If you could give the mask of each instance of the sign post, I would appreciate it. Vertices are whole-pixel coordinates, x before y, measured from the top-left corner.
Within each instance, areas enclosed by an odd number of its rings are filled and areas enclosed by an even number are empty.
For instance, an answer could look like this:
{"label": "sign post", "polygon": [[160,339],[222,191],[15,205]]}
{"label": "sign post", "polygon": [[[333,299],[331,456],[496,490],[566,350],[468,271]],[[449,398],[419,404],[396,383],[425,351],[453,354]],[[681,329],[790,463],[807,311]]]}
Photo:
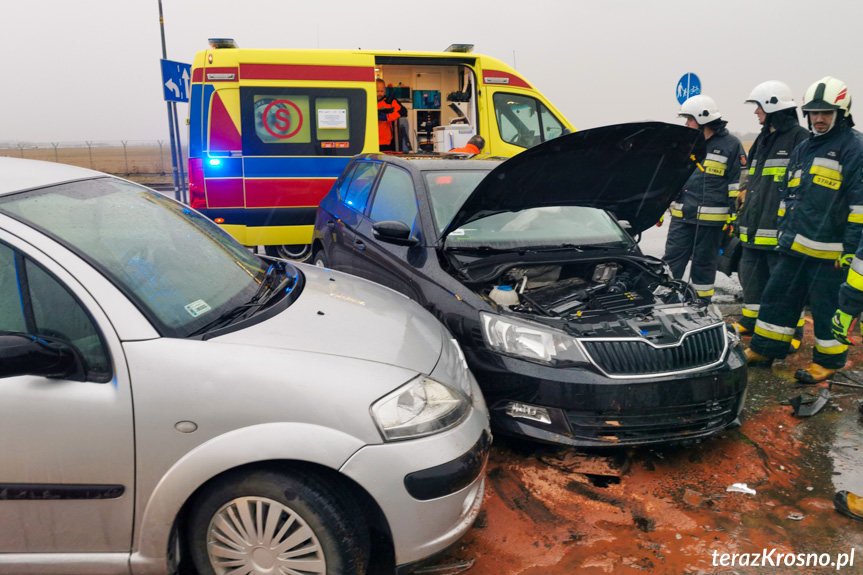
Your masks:
{"label": "sign post", "polygon": [[676,96],[679,104],[683,104],[689,97],[702,94],[701,82],[697,75],[693,73],[687,73],[682,76],[677,85],[676,90]]}
{"label": "sign post", "polygon": [[172,168],[175,198],[179,201],[185,201],[185,177],[182,171],[182,147],[176,117],[176,101],[188,102],[189,87],[188,83],[184,81],[181,67],[185,66],[187,77],[190,69],[189,65],[173,62],[167,60],[162,5],[162,0],[158,0],[160,29],[161,29],[163,86],[167,108],[172,160]]}

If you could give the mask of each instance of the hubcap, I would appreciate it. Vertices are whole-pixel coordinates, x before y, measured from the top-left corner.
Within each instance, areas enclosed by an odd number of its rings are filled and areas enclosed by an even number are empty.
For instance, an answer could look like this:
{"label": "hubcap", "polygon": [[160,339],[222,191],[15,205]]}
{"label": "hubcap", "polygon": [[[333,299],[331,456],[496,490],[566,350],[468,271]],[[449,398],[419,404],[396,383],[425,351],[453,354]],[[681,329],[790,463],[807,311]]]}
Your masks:
{"label": "hubcap", "polygon": [[257,497],[244,497],[232,500],[220,509],[211,520],[208,531],[208,554],[212,566],[218,575],[237,574],[260,574],[281,573],[326,574],[326,561],[318,539],[308,524],[293,510],[272,499]]}
{"label": "hubcap", "polygon": [[311,244],[298,244],[296,245],[281,245],[277,247],[277,249],[279,256],[285,259],[304,260],[309,256],[311,249]]}

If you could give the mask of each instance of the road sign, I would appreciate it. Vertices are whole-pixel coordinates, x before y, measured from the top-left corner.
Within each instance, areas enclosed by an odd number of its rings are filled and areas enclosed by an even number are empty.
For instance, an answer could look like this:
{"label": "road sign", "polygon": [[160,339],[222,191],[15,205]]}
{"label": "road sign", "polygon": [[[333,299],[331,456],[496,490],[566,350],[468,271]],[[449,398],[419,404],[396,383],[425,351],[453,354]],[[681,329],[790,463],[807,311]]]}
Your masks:
{"label": "road sign", "polygon": [[676,93],[678,103],[682,104],[690,97],[701,94],[701,83],[699,78],[693,73],[683,74],[683,76],[677,84]]}
{"label": "road sign", "polygon": [[164,100],[170,102],[188,102],[190,93],[191,65],[173,61],[161,59],[162,76],[164,95]]}

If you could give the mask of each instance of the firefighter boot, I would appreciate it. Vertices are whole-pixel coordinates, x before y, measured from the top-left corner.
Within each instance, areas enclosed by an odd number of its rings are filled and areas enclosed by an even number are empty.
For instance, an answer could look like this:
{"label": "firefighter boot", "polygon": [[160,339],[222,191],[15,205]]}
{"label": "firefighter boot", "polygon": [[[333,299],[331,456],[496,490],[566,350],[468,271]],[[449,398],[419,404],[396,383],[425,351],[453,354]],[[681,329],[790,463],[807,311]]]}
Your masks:
{"label": "firefighter boot", "polygon": [[773,362],[773,358],[759,354],[751,349],[752,348],[747,348],[744,353],[747,365],[756,367],[761,366],[769,366]]}
{"label": "firefighter boot", "polygon": [[863,521],[863,498],[847,491],[838,491],[834,497],[834,506],[839,513],[858,521]]}
{"label": "firefighter boot", "polygon": [[815,384],[824,381],[835,373],[836,369],[825,368],[813,362],[807,369],[798,369],[795,374],[795,379],[800,382],[806,384]]}

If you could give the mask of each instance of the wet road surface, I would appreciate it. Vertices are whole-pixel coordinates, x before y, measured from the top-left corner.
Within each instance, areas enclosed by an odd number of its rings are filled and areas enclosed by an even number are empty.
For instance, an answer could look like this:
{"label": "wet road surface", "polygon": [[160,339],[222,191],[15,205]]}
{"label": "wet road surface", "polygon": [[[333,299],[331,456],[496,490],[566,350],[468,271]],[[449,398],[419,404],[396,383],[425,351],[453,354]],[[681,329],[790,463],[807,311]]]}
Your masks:
{"label": "wet road surface", "polygon": [[[796,418],[787,402],[790,397],[816,393],[815,386],[800,386],[792,379],[795,370],[811,362],[811,317],[801,352],[767,368],[750,368],[744,427],[691,447],[629,450],[630,467],[619,479],[578,474],[553,461],[565,459],[570,451],[496,437],[487,470],[488,489],[483,509],[473,529],[439,565],[475,560],[468,575],[642,574],[863,573],[863,524],[836,514],[831,499],[838,488],[863,493],[863,418],[858,411],[863,388],[833,386],[831,402],[811,418]],[[722,553],[771,553],[771,562],[780,553],[831,554],[830,561],[855,549],[854,565],[809,567],[719,565]],[[846,372],[863,384],[863,345],[857,345],[850,354]],[[725,491],[733,483],[744,483],[756,491],[755,495]],[[835,381],[851,381],[836,374]]]}

